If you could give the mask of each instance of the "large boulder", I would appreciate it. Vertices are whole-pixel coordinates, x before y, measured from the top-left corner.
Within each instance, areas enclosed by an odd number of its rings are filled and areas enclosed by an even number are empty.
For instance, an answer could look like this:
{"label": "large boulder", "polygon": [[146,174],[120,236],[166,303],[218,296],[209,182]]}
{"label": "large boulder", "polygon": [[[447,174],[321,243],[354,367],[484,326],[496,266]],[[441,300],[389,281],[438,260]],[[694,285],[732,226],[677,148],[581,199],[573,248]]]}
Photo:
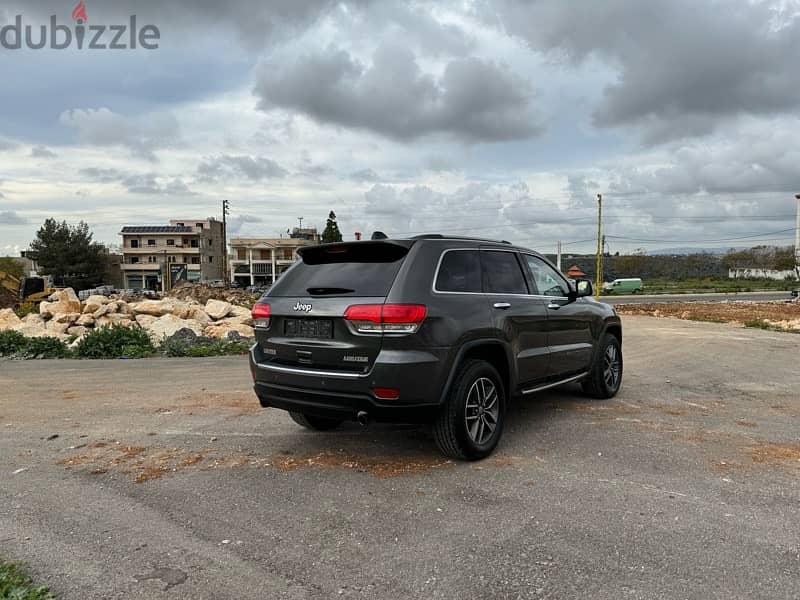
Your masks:
{"label": "large boulder", "polygon": [[79,338],[85,336],[89,331],[86,327],[80,326],[73,326],[68,328],[66,334],[71,335],[78,336]]}
{"label": "large boulder", "polygon": [[189,308],[188,314],[186,318],[198,321],[204,326],[212,323],[212,319],[205,311],[202,306],[198,305],[190,305]]}
{"label": "large boulder", "polygon": [[22,323],[13,329],[26,337],[45,337],[53,335],[57,335],[47,330],[44,325],[38,325],[40,324],[22,322]]}
{"label": "large boulder", "polygon": [[30,313],[22,318],[22,322],[28,325],[32,325],[41,327],[45,327],[45,319],[39,314],[34,313]]}
{"label": "large boulder", "polygon": [[52,320],[61,323],[73,324],[81,317],[81,313],[58,313],[53,316]]}
{"label": "large boulder", "polygon": [[101,327],[113,325],[131,326],[134,322],[129,315],[115,314],[107,314],[95,319],[95,327]]}
{"label": "large boulder", "polygon": [[128,305],[130,312],[135,315],[149,315],[159,317],[170,314],[180,319],[186,319],[189,313],[190,305],[186,302],[171,298],[166,298],[162,300],[146,300]]}
{"label": "large boulder", "polygon": [[76,320],[75,325],[78,326],[89,327],[94,326],[95,320],[92,314],[83,314]]}
{"label": "large boulder", "polygon": [[221,339],[226,339],[231,332],[235,332],[244,337],[250,338],[254,336],[254,329],[250,326],[239,322],[228,320],[224,320],[207,326],[204,330],[205,335],[211,337]]}
{"label": "large boulder", "polygon": [[170,337],[183,328],[189,329],[198,335],[202,335],[203,329],[202,324],[194,320],[179,318],[172,314],[165,314],[149,324],[143,326],[156,344],[160,344],[164,338]]}
{"label": "large boulder", "polygon": [[11,308],[0,310],[0,331],[14,329],[22,324],[22,321]]}
{"label": "large boulder", "polygon": [[73,313],[81,313],[82,308],[80,301],[72,288],[66,288],[57,291],[49,297],[49,302],[40,302],[40,314],[45,317],[51,317],[56,314]]}
{"label": "large boulder", "polygon": [[45,327],[47,334],[53,337],[60,337],[66,334],[68,328],[70,328],[71,324],[70,322],[60,322],[54,319],[48,321]]}
{"label": "large boulder", "polygon": [[228,302],[220,301],[222,300],[209,299],[205,306],[205,311],[211,319],[217,320],[225,318],[231,311],[232,305]]}
{"label": "large boulder", "polygon": [[90,295],[84,303],[82,312],[85,314],[89,314],[93,313],[103,306],[108,304],[112,301],[105,296],[99,295]]}
{"label": "large boulder", "polygon": [[231,310],[227,319],[231,320],[236,319],[238,322],[249,325],[253,325],[252,312],[251,310],[246,308],[247,307],[233,305]]}
{"label": "large boulder", "polygon": [[142,314],[135,317],[135,321],[142,327],[146,329],[154,322],[159,318],[151,315]]}

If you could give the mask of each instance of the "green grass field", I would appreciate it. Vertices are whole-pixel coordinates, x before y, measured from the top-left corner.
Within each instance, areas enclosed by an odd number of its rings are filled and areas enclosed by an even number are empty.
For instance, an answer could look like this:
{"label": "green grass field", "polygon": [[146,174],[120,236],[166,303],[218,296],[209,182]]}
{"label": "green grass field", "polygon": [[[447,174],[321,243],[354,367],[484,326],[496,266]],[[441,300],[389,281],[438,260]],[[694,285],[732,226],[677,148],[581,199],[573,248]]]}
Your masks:
{"label": "green grass field", "polygon": [[644,281],[644,294],[663,293],[718,292],[723,293],[780,290],[789,290],[799,288],[800,284],[796,281],[776,281],[767,279],[759,280],[739,280],[708,278],[689,278],[681,280],[653,279]]}

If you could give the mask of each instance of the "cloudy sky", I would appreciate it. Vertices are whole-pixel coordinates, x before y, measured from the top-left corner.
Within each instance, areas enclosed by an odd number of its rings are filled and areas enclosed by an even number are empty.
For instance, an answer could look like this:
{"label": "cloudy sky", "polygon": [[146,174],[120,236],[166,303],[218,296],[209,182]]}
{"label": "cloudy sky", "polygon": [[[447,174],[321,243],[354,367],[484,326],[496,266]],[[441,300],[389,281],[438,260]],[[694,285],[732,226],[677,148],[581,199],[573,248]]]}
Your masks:
{"label": "cloudy sky", "polygon": [[[139,25],[156,24],[161,36],[158,50],[0,49],[0,255],[24,249],[45,217],[89,222],[99,241],[117,243],[120,226],[219,215],[222,199],[232,202],[231,234],[274,237],[299,223],[323,227],[328,211],[335,210],[345,237],[380,229],[396,236],[435,231],[501,238],[551,252],[559,239],[573,252],[593,249],[597,193],[603,194],[610,251],[686,246],[719,247],[793,243],[794,193],[800,191],[800,1],[624,0],[475,0],[459,2],[352,0],[141,0],[125,2],[85,0],[89,24],[127,24],[133,11]],[[69,26],[74,0],[2,0],[0,28],[20,16],[36,37],[52,15]]]}

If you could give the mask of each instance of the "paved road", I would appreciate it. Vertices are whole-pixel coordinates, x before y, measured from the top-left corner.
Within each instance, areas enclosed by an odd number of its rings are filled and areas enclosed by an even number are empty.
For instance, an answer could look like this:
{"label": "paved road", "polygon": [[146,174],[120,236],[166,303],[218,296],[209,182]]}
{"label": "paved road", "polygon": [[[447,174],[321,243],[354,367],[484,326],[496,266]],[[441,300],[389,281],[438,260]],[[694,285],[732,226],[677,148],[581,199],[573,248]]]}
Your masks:
{"label": "paved road", "polygon": [[790,291],[773,291],[769,292],[718,293],[678,294],[668,294],[605,296],[601,296],[600,301],[610,304],[635,303],[700,301],[712,302],[733,301],[761,301],[784,300],[790,299]]}
{"label": "paved road", "polygon": [[800,402],[797,363],[799,336],[704,323],[625,317],[626,376],[622,393],[614,401],[590,401],[571,388],[544,393],[511,409],[511,425],[495,457],[477,464],[454,464],[441,459],[426,428],[375,426],[315,434],[297,428],[281,411],[256,409],[245,362],[240,358],[121,361],[0,362],[0,555],[25,562],[38,580],[51,586],[62,599],[165,598],[217,599],[340,598],[486,598],[797,599],[800,592]]}

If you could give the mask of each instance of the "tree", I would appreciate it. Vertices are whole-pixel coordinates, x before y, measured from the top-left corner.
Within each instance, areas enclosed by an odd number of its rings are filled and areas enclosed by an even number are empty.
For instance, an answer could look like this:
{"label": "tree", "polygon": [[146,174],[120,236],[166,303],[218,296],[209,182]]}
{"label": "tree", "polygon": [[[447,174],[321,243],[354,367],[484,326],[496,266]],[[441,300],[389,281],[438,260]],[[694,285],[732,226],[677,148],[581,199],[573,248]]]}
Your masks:
{"label": "tree", "polygon": [[343,238],[338,226],[335,213],[331,211],[328,217],[327,223],[322,235],[322,243],[330,243],[341,242]]}
{"label": "tree", "polygon": [[10,257],[0,257],[0,272],[4,272],[18,279],[22,279],[24,277],[25,273],[23,266],[17,261]]}
{"label": "tree", "polygon": [[92,235],[87,224],[82,221],[77,225],[71,226],[66,221],[60,222],[49,217],[37,232],[35,238],[30,245],[32,253],[38,263],[40,272],[53,277],[54,283],[71,287],[77,290],[92,288],[102,283],[106,260],[104,245],[92,242]]}

